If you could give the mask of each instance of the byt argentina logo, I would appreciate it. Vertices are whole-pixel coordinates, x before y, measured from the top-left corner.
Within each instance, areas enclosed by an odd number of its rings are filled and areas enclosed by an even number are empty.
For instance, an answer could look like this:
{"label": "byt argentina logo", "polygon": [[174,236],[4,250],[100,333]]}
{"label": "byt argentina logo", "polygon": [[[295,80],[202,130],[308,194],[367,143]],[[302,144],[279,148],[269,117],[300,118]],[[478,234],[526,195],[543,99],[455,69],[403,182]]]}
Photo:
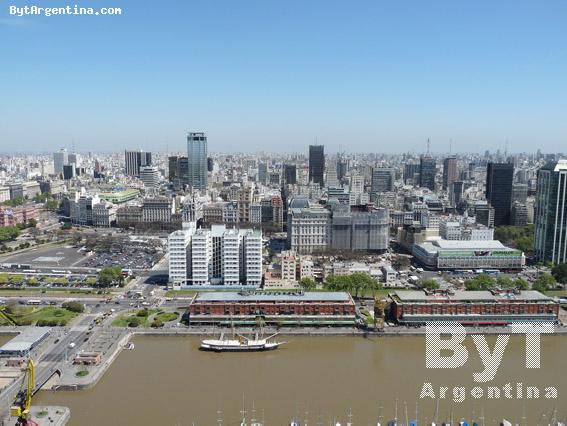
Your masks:
{"label": "byt argentina logo", "polygon": [[[474,372],[472,376],[475,383],[486,383],[491,381],[495,378],[502,361],[503,356],[511,334],[525,334],[525,368],[530,369],[539,369],[541,365],[541,334],[550,334],[554,332],[554,325],[550,322],[537,322],[535,323],[517,323],[511,325],[511,333],[498,335],[494,347],[491,349],[484,334],[476,334],[471,336],[483,366],[482,371]],[[469,356],[469,351],[463,343],[467,335],[466,329],[459,322],[427,322],[426,327],[426,368],[431,369],[454,369],[462,367],[467,363]],[[448,386],[439,386],[437,393],[431,383],[424,383],[419,398],[445,399],[452,398],[454,402],[463,402],[469,392],[474,399],[486,398],[491,399],[508,398],[525,399],[538,399],[542,393],[545,399],[555,399],[559,396],[557,389],[551,386],[545,387],[543,393],[537,386],[528,386],[524,388],[524,383],[518,382],[513,386],[510,382],[501,387],[491,386],[484,387],[476,386],[468,392],[465,386],[454,386],[451,391]]]}

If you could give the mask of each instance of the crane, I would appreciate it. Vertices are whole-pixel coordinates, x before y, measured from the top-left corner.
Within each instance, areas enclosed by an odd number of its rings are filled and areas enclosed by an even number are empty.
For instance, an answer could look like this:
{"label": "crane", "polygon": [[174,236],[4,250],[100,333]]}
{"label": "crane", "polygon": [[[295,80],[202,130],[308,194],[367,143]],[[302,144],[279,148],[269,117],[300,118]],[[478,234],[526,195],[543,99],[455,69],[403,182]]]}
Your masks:
{"label": "crane", "polygon": [[384,331],[384,325],[386,313],[389,304],[387,300],[383,298],[380,299],[376,298],[375,301],[374,311],[375,327],[380,331]]}
{"label": "crane", "polygon": [[7,310],[8,309],[4,306],[2,307],[0,307],[0,319],[2,319],[7,322],[11,325],[18,325],[11,315],[6,312]]}
{"label": "crane", "polygon": [[13,404],[10,409],[10,416],[18,418],[17,425],[32,425],[36,423],[30,420],[31,399],[35,388],[35,367],[31,358],[28,358],[28,361],[22,381],[22,385],[15,398]]}

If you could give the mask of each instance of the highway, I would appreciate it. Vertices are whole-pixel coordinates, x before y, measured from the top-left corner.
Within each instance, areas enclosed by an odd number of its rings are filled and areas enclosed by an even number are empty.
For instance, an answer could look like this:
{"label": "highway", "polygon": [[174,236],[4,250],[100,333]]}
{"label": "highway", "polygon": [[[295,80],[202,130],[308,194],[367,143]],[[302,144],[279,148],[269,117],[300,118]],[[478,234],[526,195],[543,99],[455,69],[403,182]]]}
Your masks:
{"label": "highway", "polygon": [[[54,329],[51,335],[37,348],[32,351],[31,356],[35,363],[35,392],[54,374],[59,370],[61,372],[65,371],[64,365],[66,353],[70,358],[70,355],[78,351],[83,344],[88,330],[88,324],[93,321],[95,315],[86,315],[74,326],[70,329]],[[0,412],[9,407],[12,403],[22,384],[22,380],[15,380],[0,392]],[[71,343],[75,343],[75,347],[71,349],[68,348]]]}

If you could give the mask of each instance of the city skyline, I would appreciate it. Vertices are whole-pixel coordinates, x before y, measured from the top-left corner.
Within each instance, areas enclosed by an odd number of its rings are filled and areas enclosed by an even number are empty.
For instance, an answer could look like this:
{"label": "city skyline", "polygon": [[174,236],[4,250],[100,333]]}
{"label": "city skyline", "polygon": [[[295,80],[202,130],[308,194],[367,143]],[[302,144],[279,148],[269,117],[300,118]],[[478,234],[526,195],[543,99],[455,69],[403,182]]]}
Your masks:
{"label": "city skyline", "polygon": [[562,43],[567,31],[561,21],[567,6],[557,0],[544,7],[526,2],[478,3],[458,6],[445,1],[425,5],[415,2],[403,5],[360,1],[357,8],[336,2],[287,2],[284,6],[259,2],[205,4],[166,2],[155,8],[121,0],[122,16],[10,16],[6,8],[0,12],[0,42],[5,60],[18,66],[4,68],[3,98],[10,101],[0,104],[0,144],[4,152],[15,146],[22,152],[43,152],[74,144],[80,153],[95,147],[101,151],[137,147],[150,151],[183,151],[185,133],[190,129],[205,129],[217,152],[248,151],[301,152],[316,140],[332,153],[355,145],[360,152],[426,152],[426,139],[431,138],[431,153],[495,150],[525,152],[536,146],[546,152],[562,151],[567,135],[562,116],[567,106],[567,88],[563,78],[567,70],[567,51]]}

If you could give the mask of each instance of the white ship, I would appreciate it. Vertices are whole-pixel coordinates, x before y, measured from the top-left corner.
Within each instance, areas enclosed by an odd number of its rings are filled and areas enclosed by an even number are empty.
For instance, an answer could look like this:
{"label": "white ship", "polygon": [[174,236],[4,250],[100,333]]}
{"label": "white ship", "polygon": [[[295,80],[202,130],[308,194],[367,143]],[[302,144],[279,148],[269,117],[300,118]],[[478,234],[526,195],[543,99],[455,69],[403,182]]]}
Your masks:
{"label": "white ship", "polygon": [[219,339],[206,339],[201,342],[200,349],[209,351],[224,352],[232,351],[236,352],[257,351],[267,351],[276,349],[285,342],[269,341],[278,334],[276,333],[265,338],[259,337],[257,333],[253,339],[242,335],[237,335],[233,333],[233,338],[225,339],[222,333]]}

